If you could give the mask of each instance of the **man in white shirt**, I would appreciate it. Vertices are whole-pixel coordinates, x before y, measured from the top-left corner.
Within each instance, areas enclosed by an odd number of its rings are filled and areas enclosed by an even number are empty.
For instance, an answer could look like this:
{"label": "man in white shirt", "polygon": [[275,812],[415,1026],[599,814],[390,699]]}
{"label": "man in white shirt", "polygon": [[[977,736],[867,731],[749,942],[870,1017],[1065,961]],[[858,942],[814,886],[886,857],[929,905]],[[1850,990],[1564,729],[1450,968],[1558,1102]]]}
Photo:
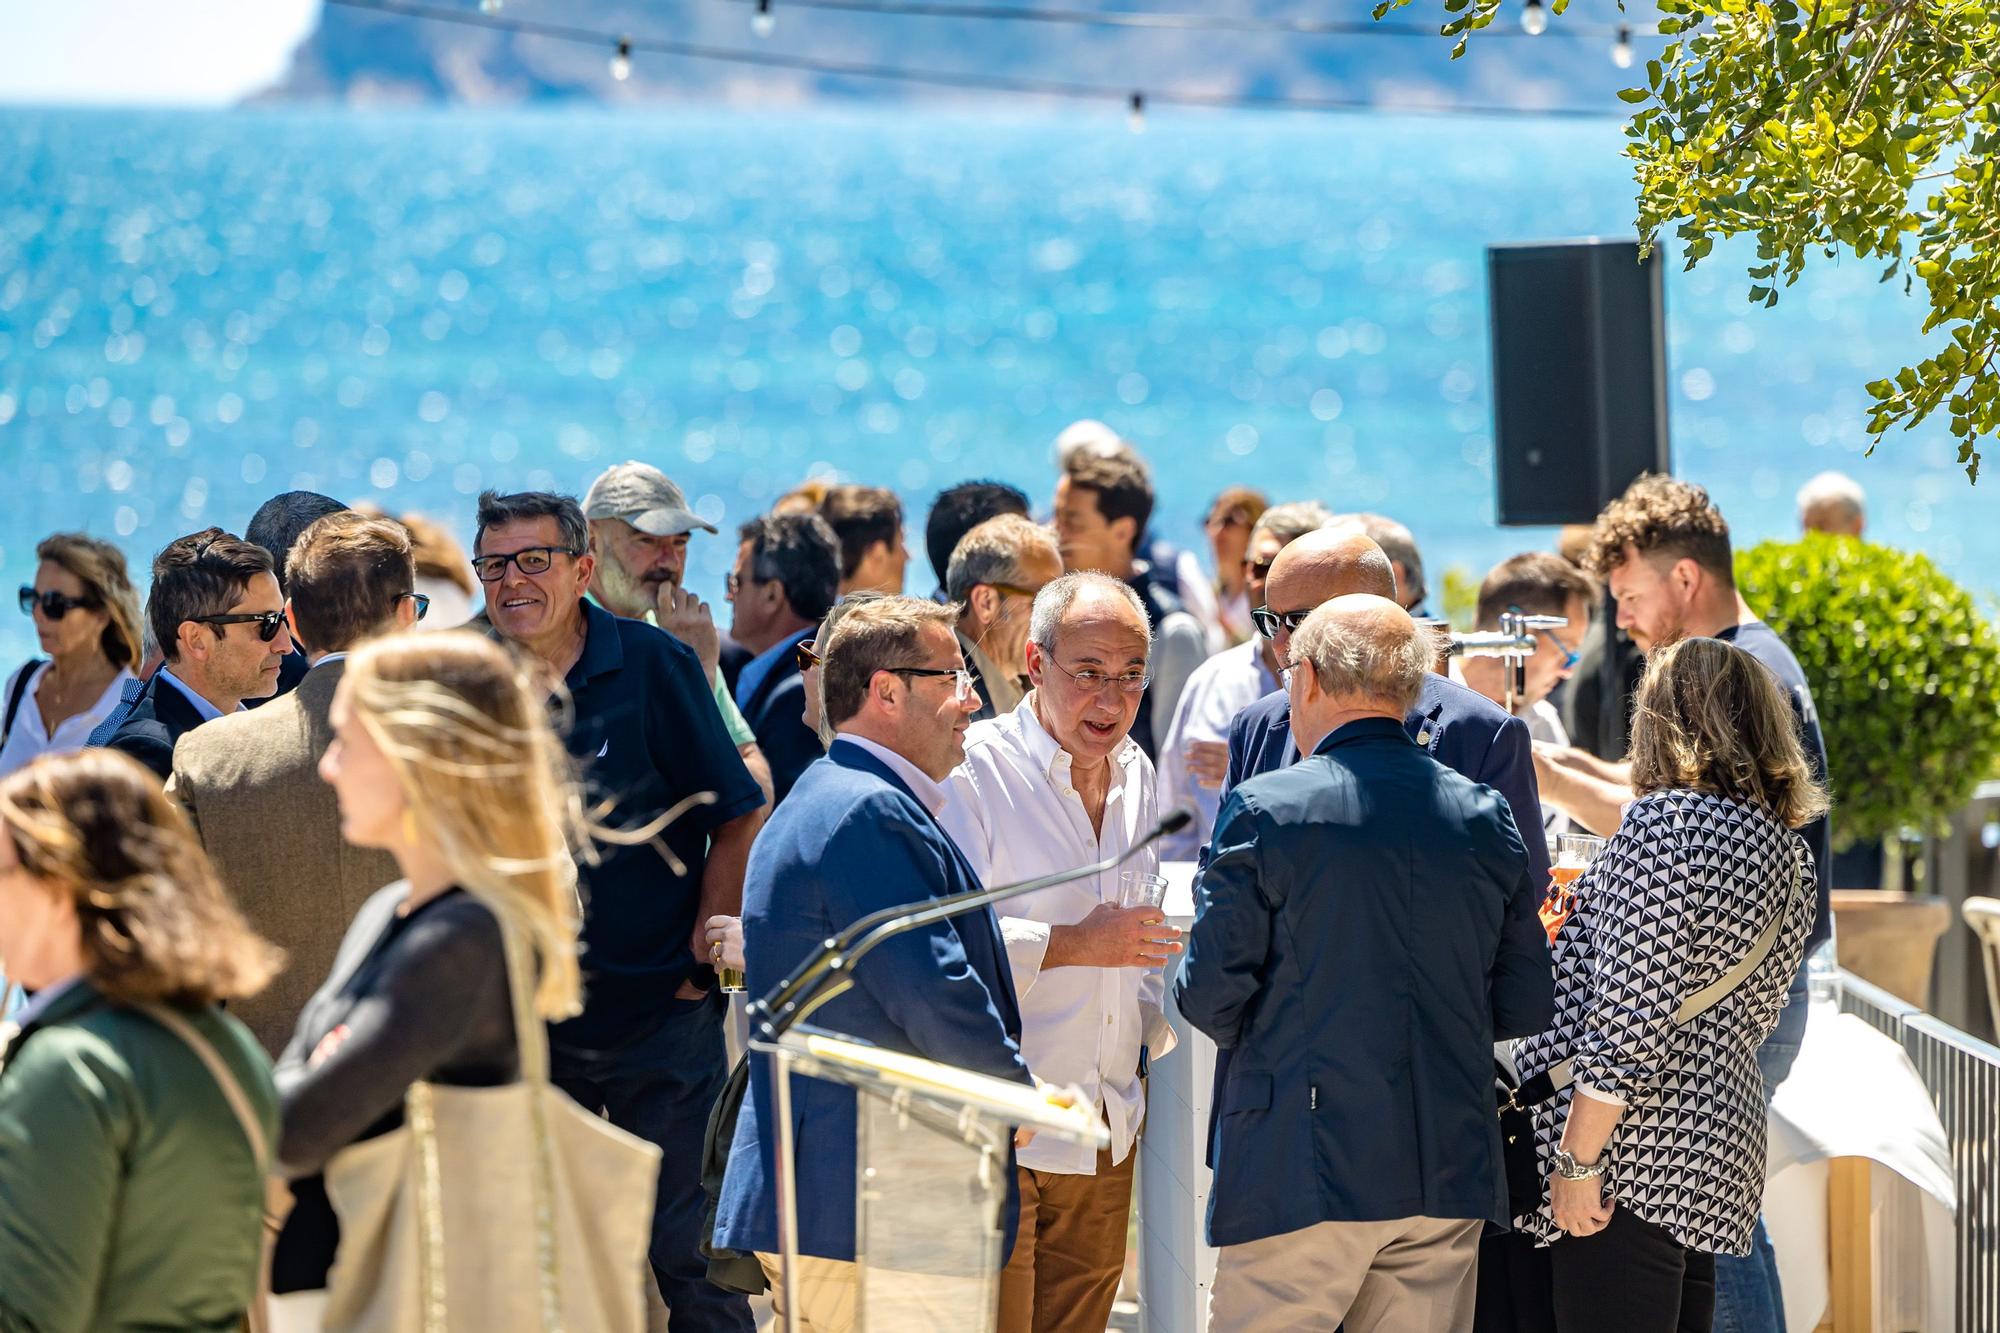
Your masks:
{"label": "man in white shirt", "polygon": [[[1155,874],[1158,856],[1149,850],[1117,870],[1050,888],[1005,904],[1000,922],[1022,1015],[1022,1050],[1030,1068],[1044,1082],[1078,1086],[1110,1127],[1111,1145],[1101,1153],[1040,1138],[1019,1151],[1020,1224],[1014,1251],[1001,1277],[1000,1333],[1101,1332],[1107,1325],[1124,1262],[1136,1139],[1144,1113],[1143,1060],[1171,1049],[1173,1037],[1162,1016],[1163,966],[1182,947],[1159,907],[1119,907],[1122,873]],[[1153,765],[1129,735],[1147,679],[1150,640],[1145,609],[1129,585],[1102,573],[1076,573],[1052,581],[1035,598],[1026,658],[1032,690],[1011,714],[974,724],[967,734],[965,762],[952,773],[944,823],[986,884],[1008,882],[1102,860],[1142,840],[1157,819]]]}
{"label": "man in white shirt", "polygon": [[[1195,860],[1220,810],[1220,789],[1228,769],[1228,729],[1237,711],[1280,688],[1274,640],[1260,631],[1248,641],[1209,658],[1190,674],[1161,747],[1158,777],[1162,809],[1193,808],[1197,817],[1185,829],[1160,841],[1161,857],[1168,860]],[[1287,543],[1325,525],[1332,517],[1318,501],[1302,501],[1272,506],[1258,520],[1249,538],[1244,563],[1246,597],[1253,616],[1264,607],[1264,587],[1272,562]]]}

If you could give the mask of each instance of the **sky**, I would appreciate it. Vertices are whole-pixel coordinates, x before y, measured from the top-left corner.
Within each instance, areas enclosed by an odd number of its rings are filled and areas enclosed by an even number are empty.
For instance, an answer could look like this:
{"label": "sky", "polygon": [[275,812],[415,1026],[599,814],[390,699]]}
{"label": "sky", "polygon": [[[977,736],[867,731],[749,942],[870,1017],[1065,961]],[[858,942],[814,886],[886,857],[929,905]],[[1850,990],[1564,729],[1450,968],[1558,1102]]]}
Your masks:
{"label": "sky", "polygon": [[215,106],[228,104],[273,82],[285,70],[291,51],[317,24],[320,0],[29,0],[0,0],[0,103]]}

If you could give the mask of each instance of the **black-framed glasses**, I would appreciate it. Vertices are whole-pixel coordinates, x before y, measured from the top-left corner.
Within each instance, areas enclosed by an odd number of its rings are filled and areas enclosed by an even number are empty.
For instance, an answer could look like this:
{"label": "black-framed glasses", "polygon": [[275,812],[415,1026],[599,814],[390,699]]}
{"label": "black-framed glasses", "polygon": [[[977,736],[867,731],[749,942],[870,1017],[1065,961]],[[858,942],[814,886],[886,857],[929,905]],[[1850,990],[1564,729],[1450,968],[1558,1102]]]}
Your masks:
{"label": "black-framed glasses", "polygon": [[429,595],[412,591],[398,594],[394,600],[399,601],[406,599],[411,600],[415,607],[415,620],[420,622],[425,618],[432,600]]}
{"label": "black-framed glasses", "polygon": [[824,659],[809,642],[801,641],[795,648],[798,669],[802,672],[818,668],[823,664]]}
{"label": "black-framed glasses", "polygon": [[1050,653],[1045,655],[1045,659],[1087,691],[1100,692],[1108,686],[1126,694],[1139,694],[1150,684],[1151,677],[1148,672],[1113,674],[1086,667],[1080,670],[1072,670],[1064,666]]}
{"label": "black-framed glasses", "polygon": [[556,555],[579,556],[583,553],[573,548],[550,546],[537,546],[503,554],[483,555],[473,558],[471,562],[475,575],[480,582],[490,584],[499,582],[505,575],[507,566],[511,563],[524,575],[534,576],[546,573],[552,568]]}
{"label": "black-framed glasses", "polygon": [[1281,627],[1288,632],[1296,632],[1315,608],[1305,608],[1285,613],[1272,612],[1267,606],[1251,610],[1251,617],[1259,634],[1266,639],[1275,639]]}
{"label": "black-framed glasses", "polygon": [[38,607],[44,617],[52,621],[60,621],[72,609],[93,609],[99,604],[89,597],[75,598],[54,590],[39,594],[32,586],[22,585],[19,590],[18,601],[22,613],[32,615]]}
{"label": "black-framed glasses", "polygon": [[260,640],[266,643],[272,642],[285,627],[285,613],[281,610],[264,613],[230,613],[188,617],[193,622],[215,626],[224,626],[236,624],[254,624],[258,626],[257,634]]}
{"label": "black-framed glasses", "polygon": [[960,702],[968,702],[977,697],[976,685],[970,672],[964,668],[888,667],[881,669],[900,676],[923,678],[951,678],[954,682],[954,698]]}

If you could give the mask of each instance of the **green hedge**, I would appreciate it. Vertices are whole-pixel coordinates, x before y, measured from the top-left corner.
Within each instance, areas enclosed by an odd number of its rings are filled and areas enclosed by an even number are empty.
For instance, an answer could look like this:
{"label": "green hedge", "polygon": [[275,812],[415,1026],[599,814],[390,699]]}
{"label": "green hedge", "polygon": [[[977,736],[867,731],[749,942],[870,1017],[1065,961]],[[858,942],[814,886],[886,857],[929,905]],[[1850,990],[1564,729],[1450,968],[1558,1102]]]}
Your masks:
{"label": "green hedge", "polygon": [[1834,801],[1833,828],[1838,845],[1879,840],[1906,826],[1931,829],[1960,808],[2000,757],[2000,642],[1973,597],[1921,555],[1849,539],[1813,534],[1798,542],[1768,542],[1737,554],[1737,582],[1746,601],[1791,646],[1811,684],[1826,740]]}

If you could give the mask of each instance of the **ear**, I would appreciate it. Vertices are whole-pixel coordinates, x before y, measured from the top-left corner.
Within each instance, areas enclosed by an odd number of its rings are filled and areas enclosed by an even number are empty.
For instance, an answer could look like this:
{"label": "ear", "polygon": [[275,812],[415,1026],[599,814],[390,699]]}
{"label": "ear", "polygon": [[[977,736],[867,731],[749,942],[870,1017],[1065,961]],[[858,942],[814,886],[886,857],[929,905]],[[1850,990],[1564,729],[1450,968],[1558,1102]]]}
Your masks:
{"label": "ear", "polygon": [[577,571],[578,596],[589,587],[595,572],[596,558],[594,554],[587,552],[578,558]]}
{"label": "ear", "polygon": [[988,585],[978,584],[971,590],[968,601],[976,620],[983,626],[991,625],[997,617],[1000,595],[997,590]]}
{"label": "ear", "polygon": [[1039,689],[1046,671],[1046,660],[1041,645],[1031,638],[1026,642],[1025,658],[1028,675],[1032,686]]}
{"label": "ear", "polygon": [[[398,630],[407,630],[417,623],[417,606],[413,598],[398,598],[393,619]],[[296,639],[296,629],[293,635]]]}
{"label": "ear", "polygon": [[1699,587],[1706,577],[1705,572],[1699,564],[1691,558],[1684,557],[1675,562],[1670,576],[1682,592],[1690,592]]}
{"label": "ear", "polygon": [[900,692],[902,679],[887,671],[878,671],[869,681],[868,696],[892,715],[899,711],[901,699]]}
{"label": "ear", "polygon": [[1112,521],[1108,526],[1108,530],[1115,539],[1125,545],[1136,553],[1139,534],[1138,519],[1128,516]]}
{"label": "ear", "polygon": [[[290,635],[295,643],[302,642],[298,628],[296,616],[292,601],[288,596],[284,603],[283,610],[285,623]],[[399,610],[406,603],[399,601],[398,606]]]}
{"label": "ear", "polygon": [[213,630],[209,627],[193,621],[182,621],[177,630],[178,658],[203,663],[210,654],[214,643]]}

